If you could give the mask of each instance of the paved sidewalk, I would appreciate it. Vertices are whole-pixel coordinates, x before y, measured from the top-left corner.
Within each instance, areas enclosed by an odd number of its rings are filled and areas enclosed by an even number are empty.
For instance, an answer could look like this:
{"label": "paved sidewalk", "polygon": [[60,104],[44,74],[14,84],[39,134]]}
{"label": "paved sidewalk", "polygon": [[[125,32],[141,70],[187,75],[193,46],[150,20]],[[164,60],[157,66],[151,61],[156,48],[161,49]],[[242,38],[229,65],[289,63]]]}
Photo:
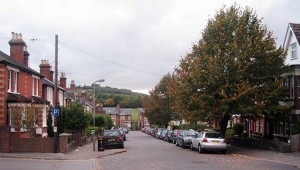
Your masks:
{"label": "paved sidewalk", "polygon": [[274,162],[282,163],[294,166],[300,168],[300,152],[287,153],[283,153],[275,151],[267,150],[261,150],[257,149],[240,147],[228,145],[228,154],[231,154],[236,156],[243,157],[256,160],[260,160]]}
{"label": "paved sidewalk", "polygon": [[85,159],[83,160],[90,159],[94,159],[102,157],[120,153],[127,152],[127,150],[125,149],[106,149],[103,151],[97,151],[97,143],[96,141],[95,147],[95,151],[93,151],[93,143],[90,143],[83,146],[71,152],[65,154],[61,153],[0,153],[0,158],[15,158],[34,159],[54,160],[79,160]]}

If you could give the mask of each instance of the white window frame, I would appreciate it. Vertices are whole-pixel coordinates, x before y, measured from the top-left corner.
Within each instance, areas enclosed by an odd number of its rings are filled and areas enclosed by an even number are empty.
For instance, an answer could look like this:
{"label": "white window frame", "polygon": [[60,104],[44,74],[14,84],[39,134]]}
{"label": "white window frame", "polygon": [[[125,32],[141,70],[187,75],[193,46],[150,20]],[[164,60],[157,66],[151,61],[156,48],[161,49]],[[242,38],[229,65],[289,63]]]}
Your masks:
{"label": "white window frame", "polygon": [[120,120],[125,120],[125,116],[123,115],[121,115],[120,118]]}
{"label": "white window frame", "polygon": [[292,61],[293,59],[297,59],[298,58],[297,55],[297,47],[296,43],[292,43],[290,46],[291,52],[291,57]]}
{"label": "white window frame", "polygon": [[12,79],[12,70],[9,69],[8,72],[8,92],[11,92],[12,86],[12,81],[11,83]]}
{"label": "white window frame", "polygon": [[13,83],[14,88],[14,92],[17,93],[18,91],[18,72],[16,71],[14,71],[14,83],[13,81],[14,85]]}
{"label": "white window frame", "polygon": [[40,78],[36,76],[33,75],[32,78],[33,78],[32,85],[32,96],[39,96],[39,92],[38,94],[39,90],[39,80]]}
{"label": "white window frame", "polygon": [[[8,92],[17,93],[18,93],[18,77],[19,69],[13,68],[15,67],[7,66],[8,72]],[[13,82],[12,83],[12,78],[15,81]],[[12,87],[14,87],[14,89],[12,92]]]}
{"label": "white window frame", "polygon": [[59,102],[60,106],[64,106],[64,95],[62,90],[59,90],[58,95]]}
{"label": "white window frame", "polygon": [[52,87],[47,87],[47,100],[51,103],[49,104],[53,104],[53,97],[54,91]]}

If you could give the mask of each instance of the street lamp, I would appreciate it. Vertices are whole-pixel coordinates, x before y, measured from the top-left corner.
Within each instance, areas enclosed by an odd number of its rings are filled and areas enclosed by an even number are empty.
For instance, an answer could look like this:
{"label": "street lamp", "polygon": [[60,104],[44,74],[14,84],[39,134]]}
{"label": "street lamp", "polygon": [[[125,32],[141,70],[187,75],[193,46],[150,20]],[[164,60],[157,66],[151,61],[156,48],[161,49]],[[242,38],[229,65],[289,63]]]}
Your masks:
{"label": "street lamp", "polygon": [[95,102],[95,84],[97,83],[101,83],[105,81],[104,79],[102,79],[95,81],[93,84],[93,101],[94,99],[93,104],[93,125],[95,129],[95,111],[96,107]]}

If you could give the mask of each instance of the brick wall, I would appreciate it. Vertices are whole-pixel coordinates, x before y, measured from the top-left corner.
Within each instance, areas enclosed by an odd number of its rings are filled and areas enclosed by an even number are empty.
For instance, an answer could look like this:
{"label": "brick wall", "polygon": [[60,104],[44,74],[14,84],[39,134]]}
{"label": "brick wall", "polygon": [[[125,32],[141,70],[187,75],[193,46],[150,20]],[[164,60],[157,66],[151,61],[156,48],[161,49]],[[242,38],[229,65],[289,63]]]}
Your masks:
{"label": "brick wall", "polygon": [[31,152],[48,153],[53,153],[54,151],[54,149],[53,138],[11,138],[9,142],[10,142],[9,152]]}
{"label": "brick wall", "polygon": [[6,85],[7,83],[6,79],[7,75],[7,70],[5,65],[0,65],[0,126],[7,126],[7,120],[6,103],[7,89]]}
{"label": "brick wall", "polygon": [[62,133],[64,134],[60,134],[59,141],[59,152],[62,153],[67,153],[71,151],[76,149],[77,147],[76,142],[75,140],[69,141],[68,142],[68,138],[69,138],[73,135],[69,133]]}
{"label": "brick wall", "polygon": [[10,142],[9,143],[10,133],[10,127],[8,126],[3,126],[1,127],[0,125],[0,152],[9,152],[9,148]]}

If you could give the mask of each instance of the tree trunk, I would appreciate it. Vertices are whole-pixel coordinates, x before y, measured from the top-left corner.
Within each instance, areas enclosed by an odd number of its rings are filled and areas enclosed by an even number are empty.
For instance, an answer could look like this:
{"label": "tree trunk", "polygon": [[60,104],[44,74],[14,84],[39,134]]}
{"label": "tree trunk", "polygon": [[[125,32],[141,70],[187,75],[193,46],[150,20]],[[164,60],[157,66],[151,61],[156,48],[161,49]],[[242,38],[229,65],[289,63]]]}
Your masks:
{"label": "tree trunk", "polygon": [[227,115],[225,115],[221,118],[219,123],[220,127],[220,131],[223,136],[225,137],[226,132],[229,118],[230,118],[230,116],[226,114]]}
{"label": "tree trunk", "polygon": [[268,119],[269,121],[268,120],[269,126],[269,130],[268,128],[269,132],[267,138],[271,140],[275,139],[274,138],[274,134],[273,136],[274,132],[274,120],[272,119]]}

